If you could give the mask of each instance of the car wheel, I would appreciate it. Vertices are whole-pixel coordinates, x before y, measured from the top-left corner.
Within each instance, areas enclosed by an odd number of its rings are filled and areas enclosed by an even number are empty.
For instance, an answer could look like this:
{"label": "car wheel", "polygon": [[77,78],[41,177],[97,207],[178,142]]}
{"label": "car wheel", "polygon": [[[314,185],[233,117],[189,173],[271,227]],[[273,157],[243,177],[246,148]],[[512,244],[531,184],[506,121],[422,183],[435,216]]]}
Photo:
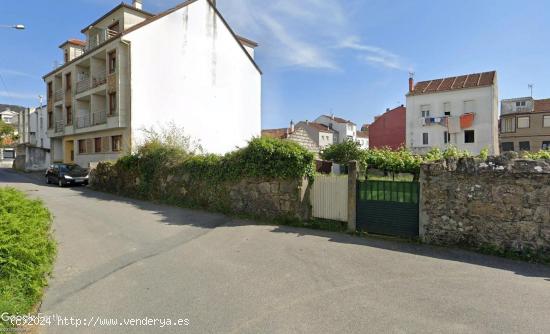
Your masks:
{"label": "car wheel", "polygon": [[64,185],[61,179],[58,180],[58,185],[59,187],[63,187]]}

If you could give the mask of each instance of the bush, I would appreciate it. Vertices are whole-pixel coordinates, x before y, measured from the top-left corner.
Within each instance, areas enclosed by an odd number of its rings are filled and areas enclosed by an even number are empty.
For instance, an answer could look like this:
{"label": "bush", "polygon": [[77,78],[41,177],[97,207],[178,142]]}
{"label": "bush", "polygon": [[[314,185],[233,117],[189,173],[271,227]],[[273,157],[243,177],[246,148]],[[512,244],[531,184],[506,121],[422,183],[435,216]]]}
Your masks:
{"label": "bush", "polygon": [[536,160],[547,159],[547,160],[550,159],[550,150],[540,150],[542,151],[532,153],[530,152],[524,152],[522,156],[523,158],[528,159]]}
{"label": "bush", "polygon": [[364,162],[364,150],[362,150],[359,144],[351,140],[347,140],[341,143],[331,145],[326,148],[322,151],[320,155],[324,160],[328,160],[343,165],[347,165],[350,161],[355,160]]}
{"label": "bush", "polygon": [[[11,315],[24,314],[30,311],[32,307],[40,301],[43,289],[47,284],[47,276],[51,271],[55,255],[56,247],[50,233],[51,215],[40,201],[27,199],[24,194],[11,188],[0,188],[0,314],[6,312]],[[10,325],[0,320],[0,329]]]}

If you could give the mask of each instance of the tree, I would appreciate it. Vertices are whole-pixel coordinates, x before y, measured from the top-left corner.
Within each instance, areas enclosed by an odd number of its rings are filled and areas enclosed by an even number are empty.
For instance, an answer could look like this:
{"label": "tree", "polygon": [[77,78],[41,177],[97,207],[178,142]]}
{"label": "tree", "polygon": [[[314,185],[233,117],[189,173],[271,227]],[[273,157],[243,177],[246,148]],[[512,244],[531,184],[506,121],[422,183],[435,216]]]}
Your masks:
{"label": "tree", "polygon": [[347,140],[341,143],[331,145],[325,149],[321,152],[321,156],[324,160],[328,160],[343,165],[347,165],[349,161],[356,160],[361,162],[363,161],[364,153],[359,144],[351,140]]}
{"label": "tree", "polygon": [[0,146],[4,146],[9,139],[13,139],[15,131],[15,128],[11,125],[6,123],[2,120],[0,118]]}

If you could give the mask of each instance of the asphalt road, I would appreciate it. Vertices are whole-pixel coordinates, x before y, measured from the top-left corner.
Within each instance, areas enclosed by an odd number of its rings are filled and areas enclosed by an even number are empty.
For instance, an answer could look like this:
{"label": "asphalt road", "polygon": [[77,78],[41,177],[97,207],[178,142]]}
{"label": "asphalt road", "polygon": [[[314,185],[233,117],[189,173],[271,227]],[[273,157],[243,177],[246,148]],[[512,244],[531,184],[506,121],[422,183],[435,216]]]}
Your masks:
{"label": "asphalt road", "polygon": [[[442,333],[550,333],[550,267],[519,262],[462,251],[389,241],[352,237],[348,235],[285,227],[261,226],[219,215],[152,204],[95,192],[86,188],[59,188],[42,184],[41,180],[0,168],[0,186],[13,186],[43,199],[54,215],[55,235],[59,244],[59,252],[55,270],[40,311],[67,318],[42,329],[44,333]],[[160,319],[189,319],[188,326],[161,326]],[[121,325],[125,318],[135,318],[144,323],[156,321],[156,325],[144,326]],[[118,325],[100,326],[104,319],[116,318]],[[82,322],[79,328],[68,325],[71,317]]]}

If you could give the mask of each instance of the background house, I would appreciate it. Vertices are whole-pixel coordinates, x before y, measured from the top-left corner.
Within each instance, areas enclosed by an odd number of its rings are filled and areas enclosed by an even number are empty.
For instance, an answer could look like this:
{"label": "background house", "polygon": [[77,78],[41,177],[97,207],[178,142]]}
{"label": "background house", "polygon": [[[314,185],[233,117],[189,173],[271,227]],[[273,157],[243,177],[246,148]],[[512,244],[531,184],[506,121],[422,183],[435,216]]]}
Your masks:
{"label": "background house", "polygon": [[407,95],[406,116],[406,143],[407,147],[418,153],[424,153],[433,147],[445,149],[449,144],[477,155],[483,148],[488,148],[490,153],[496,156],[499,152],[498,137],[498,93],[497,74],[493,71],[425,81],[413,85],[412,77],[409,81],[409,91]]}
{"label": "background house", "polygon": [[39,106],[40,107],[27,109],[19,113],[18,122],[18,128],[19,136],[17,144],[17,156],[15,162],[15,168],[26,170],[44,170],[51,164],[50,149],[50,141],[47,135],[47,111],[45,107]]}
{"label": "background house", "polygon": [[393,150],[396,150],[405,145],[406,137],[406,108],[402,105],[391,110],[388,108],[385,113],[379,116],[376,116],[374,121],[369,128],[369,144],[371,148],[382,148],[387,147]]}
{"label": "background house", "polygon": [[321,150],[332,144],[336,143],[337,137],[337,132],[325,125],[319,123],[304,121],[300,122],[296,125],[296,128],[303,128],[317,145]]}
{"label": "background house", "polygon": [[295,142],[307,150],[317,155],[320,151],[320,147],[316,141],[312,138],[304,126],[295,126],[292,120],[288,128],[268,129],[262,130],[262,137],[282,139],[283,140],[287,140]]}
{"label": "background house", "polygon": [[357,129],[356,124],[348,120],[332,115],[322,115],[315,120],[315,123],[323,124],[330,129],[335,131],[337,136],[336,141],[337,143],[341,143],[348,140],[356,141],[357,135]]}
{"label": "background house", "polygon": [[359,144],[362,149],[369,149],[370,147],[369,132],[369,126],[370,125],[366,124],[362,126],[361,131],[357,131],[356,134],[356,142]]}
{"label": "background house", "polygon": [[499,138],[501,151],[538,151],[542,149],[550,149],[550,99],[535,100],[531,97],[525,97],[521,98],[501,100],[500,134]]}

